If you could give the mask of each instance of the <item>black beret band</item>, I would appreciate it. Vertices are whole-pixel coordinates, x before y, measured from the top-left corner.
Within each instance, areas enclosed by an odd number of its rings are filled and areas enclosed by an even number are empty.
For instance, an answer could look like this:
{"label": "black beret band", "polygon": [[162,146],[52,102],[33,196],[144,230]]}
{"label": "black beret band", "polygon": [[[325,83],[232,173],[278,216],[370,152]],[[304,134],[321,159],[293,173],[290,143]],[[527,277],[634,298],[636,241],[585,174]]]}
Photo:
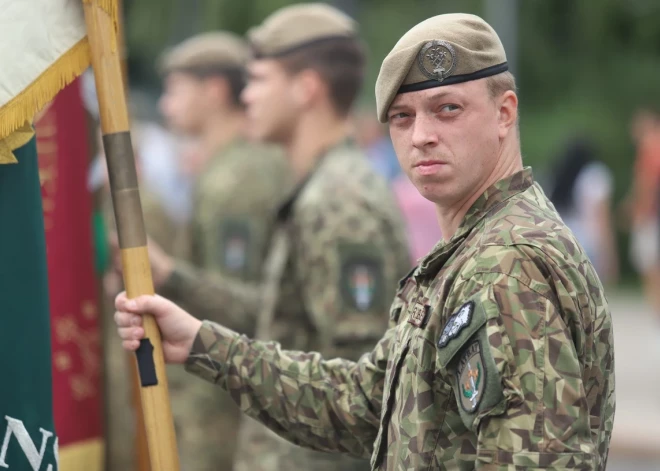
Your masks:
{"label": "black beret band", "polygon": [[442,81],[432,80],[428,80],[421,82],[401,86],[398,91],[399,94],[404,93],[424,90],[447,85],[457,84],[480,79],[496,75],[508,71],[508,63],[506,62],[501,64],[493,66],[468,74],[451,76]]}

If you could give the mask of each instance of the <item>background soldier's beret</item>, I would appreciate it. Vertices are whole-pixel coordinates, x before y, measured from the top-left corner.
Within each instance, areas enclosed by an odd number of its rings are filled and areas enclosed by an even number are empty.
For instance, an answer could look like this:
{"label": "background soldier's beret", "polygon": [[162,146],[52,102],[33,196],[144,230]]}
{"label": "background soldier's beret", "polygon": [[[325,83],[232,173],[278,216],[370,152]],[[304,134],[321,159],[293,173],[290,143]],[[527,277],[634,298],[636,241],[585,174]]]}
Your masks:
{"label": "background soldier's beret", "polygon": [[410,29],[397,43],[383,61],[376,84],[376,98],[378,118],[383,123],[387,122],[387,112],[397,94],[421,90],[479,79],[498,74],[508,70],[507,60],[503,45],[494,29],[478,16],[466,14],[446,14],[433,17],[422,22]]}
{"label": "background soldier's beret", "polygon": [[351,18],[340,11],[326,4],[318,3],[309,3],[290,6],[280,9],[268,17],[260,26],[252,28],[248,31],[248,38],[254,57],[275,57],[284,55],[309,45],[332,39],[346,39],[357,38],[357,25]]}
{"label": "background soldier's beret", "polygon": [[182,72],[188,73],[198,76],[204,76],[220,74],[224,72],[243,68],[249,58],[249,49],[245,41],[235,34],[227,32],[210,32],[191,37],[168,51],[161,57],[160,66],[161,73]]}

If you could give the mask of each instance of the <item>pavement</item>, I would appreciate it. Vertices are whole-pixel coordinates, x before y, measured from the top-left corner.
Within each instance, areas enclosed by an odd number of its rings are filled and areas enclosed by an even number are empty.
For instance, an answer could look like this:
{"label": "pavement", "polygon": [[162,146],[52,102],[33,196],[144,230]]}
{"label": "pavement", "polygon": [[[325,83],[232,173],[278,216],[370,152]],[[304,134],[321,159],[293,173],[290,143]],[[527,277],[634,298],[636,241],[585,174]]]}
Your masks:
{"label": "pavement", "polygon": [[660,315],[655,315],[640,293],[627,292],[608,294],[614,325],[615,359],[617,405],[608,466],[608,471],[660,471],[660,367]]}

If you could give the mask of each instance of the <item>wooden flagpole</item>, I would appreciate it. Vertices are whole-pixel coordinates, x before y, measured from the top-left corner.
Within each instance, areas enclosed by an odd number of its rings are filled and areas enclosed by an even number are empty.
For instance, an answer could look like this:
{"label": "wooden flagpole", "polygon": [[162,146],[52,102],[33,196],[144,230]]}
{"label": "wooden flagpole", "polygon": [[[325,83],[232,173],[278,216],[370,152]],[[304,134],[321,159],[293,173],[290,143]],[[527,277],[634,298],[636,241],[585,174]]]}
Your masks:
{"label": "wooden flagpole", "polygon": [[[141,400],[139,371],[132,355],[128,355],[132,398],[134,406],[135,416],[136,435],[135,446],[135,471],[150,471],[150,464],[146,432]],[[117,41],[120,57],[120,64],[122,75],[122,80],[125,94],[128,95],[129,86],[128,75],[127,52],[125,40],[125,33],[123,21],[123,0],[117,0]],[[130,125],[130,112],[129,114],[129,127]]]}
{"label": "wooden flagpole", "polygon": [[[101,5],[101,0],[85,0],[83,3],[99,104],[103,142],[108,168],[113,205],[122,260],[124,282],[128,297],[155,294],[148,257],[146,234],[139,195],[137,176],[130,135],[129,121],[122,75],[122,71],[114,19]],[[145,336],[136,355],[139,373],[141,402],[148,445],[151,471],[179,471],[179,464],[160,333],[153,315],[144,315]]]}

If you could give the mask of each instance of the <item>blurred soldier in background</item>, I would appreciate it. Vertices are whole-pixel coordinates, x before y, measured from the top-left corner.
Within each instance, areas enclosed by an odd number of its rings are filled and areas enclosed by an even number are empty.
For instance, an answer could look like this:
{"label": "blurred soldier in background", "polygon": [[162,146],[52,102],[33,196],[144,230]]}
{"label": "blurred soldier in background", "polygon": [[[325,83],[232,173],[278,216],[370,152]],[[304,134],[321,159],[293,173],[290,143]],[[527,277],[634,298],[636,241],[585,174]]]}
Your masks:
{"label": "blurred soldier in background", "polygon": [[[159,253],[151,250],[152,269],[161,294],[178,300],[186,292],[195,303],[187,306],[201,317],[210,317],[243,332],[278,341],[287,348],[317,350],[329,357],[338,356],[355,359],[372,347],[385,330],[388,322],[387,307],[398,281],[409,269],[409,259],[403,224],[394,199],[384,179],[375,172],[363,154],[349,138],[351,131],[348,116],[363,81],[365,54],[352,20],[334,8],[321,4],[307,4],[285,8],[275,13],[248,34],[255,58],[248,67],[249,83],[243,94],[251,136],[284,146],[297,186],[279,210],[276,231],[267,258],[263,284],[234,283],[226,277],[210,276],[183,264],[172,264]],[[235,469],[242,471],[307,469],[316,471],[333,470],[370,469],[367,461],[301,449],[281,439],[258,423],[246,419],[241,428],[239,450]],[[213,434],[210,438],[218,445],[227,446],[221,434]],[[217,464],[206,469],[226,469]]]}
{"label": "blurred soldier in background", "polygon": [[[239,99],[245,83],[245,63],[249,56],[247,46],[242,39],[229,33],[217,32],[195,36],[178,45],[163,56],[161,67],[164,75],[164,92],[158,104],[172,131],[193,141],[184,164],[193,181],[193,212],[185,252],[189,260],[175,262],[192,270],[207,271],[235,280],[254,281],[260,277],[262,265],[271,236],[277,206],[288,190],[289,169],[281,154],[273,148],[248,143],[244,136],[246,115]],[[183,381],[186,373],[169,368],[170,390],[182,469],[189,471],[206,471],[212,469],[230,469],[236,444],[238,413],[234,405],[208,383]],[[175,260],[169,248],[161,246],[162,234],[148,230],[152,252],[157,253],[166,264],[173,266]],[[155,287],[162,289],[176,283],[175,279],[163,275],[164,270],[153,270]],[[184,305],[197,302],[195,291],[182,289],[177,292],[176,299]],[[145,207],[145,218],[149,229],[149,215]]]}

